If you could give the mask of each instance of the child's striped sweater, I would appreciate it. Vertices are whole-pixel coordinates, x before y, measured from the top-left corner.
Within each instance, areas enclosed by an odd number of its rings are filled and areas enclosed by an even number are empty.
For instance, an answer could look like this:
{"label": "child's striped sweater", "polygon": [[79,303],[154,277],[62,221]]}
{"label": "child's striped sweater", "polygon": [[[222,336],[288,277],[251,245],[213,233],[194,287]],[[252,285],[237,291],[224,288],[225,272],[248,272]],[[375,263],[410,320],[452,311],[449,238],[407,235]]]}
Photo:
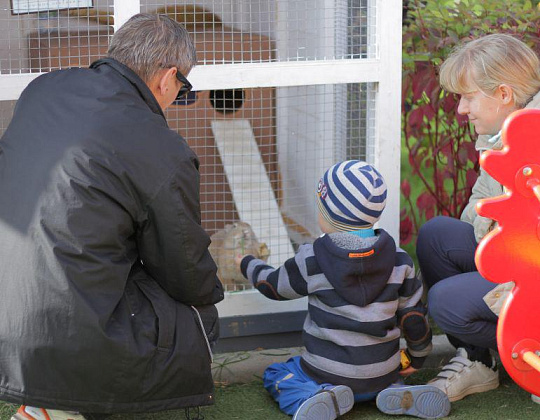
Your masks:
{"label": "child's striped sweater", "polygon": [[[412,361],[412,366],[418,369],[431,349],[431,332],[425,317],[426,310],[421,300],[423,290],[421,281],[416,277],[412,260],[406,252],[396,247],[393,239],[383,230],[378,229],[376,242],[366,246],[366,239],[345,233],[325,235],[317,239],[313,245],[307,244],[300,247],[295,257],[286,261],[284,265],[276,269],[251,256],[244,257],[241,264],[242,271],[260,292],[271,299],[286,300],[308,296],[308,314],[304,323],[303,340],[305,347],[301,363],[306,373],[320,383],[342,384],[351,387],[356,394],[379,391],[396,382],[399,376],[400,362],[399,338],[403,332]],[[351,238],[359,244],[365,247],[350,248]],[[343,242],[349,242],[348,249],[343,248]]]}

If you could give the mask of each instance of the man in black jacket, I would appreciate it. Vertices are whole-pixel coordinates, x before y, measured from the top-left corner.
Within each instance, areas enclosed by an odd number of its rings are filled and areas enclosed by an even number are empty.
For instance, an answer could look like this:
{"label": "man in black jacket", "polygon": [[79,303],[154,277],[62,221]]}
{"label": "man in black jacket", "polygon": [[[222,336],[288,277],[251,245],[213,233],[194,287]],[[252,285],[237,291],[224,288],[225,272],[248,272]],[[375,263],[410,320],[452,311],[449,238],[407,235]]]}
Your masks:
{"label": "man in black jacket", "polygon": [[208,251],[210,239],[202,228],[200,218],[198,158],[180,135],[169,129],[163,112],[178,96],[192,88],[185,77],[196,63],[195,49],[186,29],[166,16],[140,14],[131,18],[113,37],[107,57],[92,64],[88,69],[59,70],[39,77],[26,88],[18,101],[12,120],[0,142],[0,399],[22,405],[15,419],[79,418],[83,415],[61,411],[70,410],[85,413],[145,412],[212,404],[213,389],[210,342],[216,336],[217,314],[214,304],[223,299],[223,289],[216,275],[216,266]]}

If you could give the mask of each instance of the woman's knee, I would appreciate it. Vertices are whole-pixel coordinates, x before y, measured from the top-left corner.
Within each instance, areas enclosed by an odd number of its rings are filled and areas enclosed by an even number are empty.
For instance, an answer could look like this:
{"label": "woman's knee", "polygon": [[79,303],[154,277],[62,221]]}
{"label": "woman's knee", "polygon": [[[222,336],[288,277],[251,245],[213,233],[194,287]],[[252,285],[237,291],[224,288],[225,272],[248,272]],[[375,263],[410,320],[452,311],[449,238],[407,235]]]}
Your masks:
{"label": "woman's knee", "polygon": [[459,299],[459,296],[455,296],[455,290],[443,281],[436,284],[429,290],[428,297],[428,313],[442,330],[447,333],[449,329],[462,328],[464,325],[460,322],[461,318],[457,312],[455,298]]}
{"label": "woman's knee", "polygon": [[446,216],[436,216],[425,223],[420,227],[418,235],[417,244],[417,254],[427,252],[432,248],[434,243],[438,241],[438,238],[445,232],[445,227],[448,223],[447,219],[452,219]]}
{"label": "woman's knee", "polygon": [[[418,238],[416,250],[419,260],[431,259],[434,256],[439,256],[445,259],[450,258],[451,251],[458,251],[460,258],[462,253],[475,255],[476,244],[474,236],[474,229],[470,224],[457,219],[445,216],[438,216],[429,220],[420,228]],[[453,257],[450,261],[454,262]],[[452,275],[455,273],[446,273]]]}
{"label": "woman's knee", "polygon": [[441,233],[445,231],[448,225],[451,224],[457,220],[446,216],[437,216],[425,222],[420,228],[418,235],[418,243],[423,242],[430,242],[432,238],[438,237]]}
{"label": "woman's knee", "polygon": [[439,314],[444,312],[443,308],[446,304],[446,301],[443,296],[444,292],[440,291],[441,287],[438,287],[443,283],[438,283],[433,286],[429,291],[427,297],[427,305],[428,313],[437,323],[437,319],[439,316]]}

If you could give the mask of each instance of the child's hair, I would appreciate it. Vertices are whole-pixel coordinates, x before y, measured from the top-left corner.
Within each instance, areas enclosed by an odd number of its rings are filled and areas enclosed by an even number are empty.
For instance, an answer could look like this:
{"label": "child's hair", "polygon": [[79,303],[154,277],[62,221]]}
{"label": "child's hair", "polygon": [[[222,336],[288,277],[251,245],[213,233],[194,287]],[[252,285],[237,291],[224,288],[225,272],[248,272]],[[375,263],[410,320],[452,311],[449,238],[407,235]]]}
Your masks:
{"label": "child's hair", "polygon": [[463,44],[455,49],[440,67],[440,82],[443,88],[450,92],[462,94],[478,90],[488,94],[493,93],[500,84],[506,84],[513,89],[515,104],[518,108],[523,108],[540,89],[540,60],[534,51],[521,41],[507,34],[491,34]]}
{"label": "child's hair", "polygon": [[348,160],[334,165],[326,171],[318,183],[317,194],[317,200],[320,213],[331,226],[338,231],[351,231],[371,227],[378,221],[386,205],[387,190],[385,182],[380,173],[371,165],[365,162],[356,160]]}

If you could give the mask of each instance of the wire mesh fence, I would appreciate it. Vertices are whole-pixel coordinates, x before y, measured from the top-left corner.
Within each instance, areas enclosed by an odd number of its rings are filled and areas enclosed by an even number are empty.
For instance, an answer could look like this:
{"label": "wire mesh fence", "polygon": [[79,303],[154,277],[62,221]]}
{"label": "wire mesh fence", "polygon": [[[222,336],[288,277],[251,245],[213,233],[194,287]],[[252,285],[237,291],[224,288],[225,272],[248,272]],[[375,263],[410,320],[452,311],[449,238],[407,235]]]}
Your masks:
{"label": "wire mesh fence", "polygon": [[[214,64],[295,61],[329,59],[366,58],[375,58],[377,53],[376,48],[372,48],[376,39],[376,8],[373,1],[367,0],[212,0],[194,2],[172,1],[167,2],[147,0],[141,3],[141,11],[153,13],[165,13],[185,24],[199,44],[200,60],[201,64]],[[215,54],[219,50],[223,54]]]}
{"label": "wire mesh fence", "polygon": [[[109,18],[113,13],[113,0],[92,0],[89,4],[88,0],[59,1],[47,0],[4,0],[0,10],[0,74],[13,74],[48,71],[52,69],[89,65],[92,60],[106,51],[109,39],[113,32],[112,23]],[[69,4],[83,7],[62,7]],[[82,5],[93,4],[93,6],[82,6]]]}
{"label": "wire mesh fence", "polygon": [[[200,64],[218,64],[335,59],[376,58],[376,9],[372,0],[209,0],[193,2],[143,0],[140,6],[142,12],[166,14],[184,24],[197,44]],[[113,33],[114,13],[114,0],[5,0],[0,8],[0,73],[6,74],[48,71],[57,68],[88,65],[93,56],[105,53],[110,37]]]}
{"label": "wire mesh fence", "polygon": [[[315,196],[317,182],[324,170],[338,161],[346,159],[372,159],[374,153],[376,94],[376,85],[372,83],[343,83],[335,84],[193,91],[187,97],[171,106],[166,113],[170,127],[180,133],[199,156],[201,177],[200,195],[203,227],[213,236],[241,222],[248,223],[256,240],[265,244],[268,262],[274,265],[281,264],[303,243],[313,241],[319,234]],[[377,58],[376,1],[368,0],[208,0],[190,2],[143,0],[140,5],[141,12],[164,13],[184,24],[193,37],[197,50],[199,65],[269,63],[279,66],[281,62]],[[114,0],[12,0],[0,6],[0,77],[14,74],[44,72],[71,67],[83,67],[106,54],[114,23]],[[0,101],[0,135],[6,130],[13,113],[16,101]],[[251,287],[237,279],[226,283],[227,291],[243,290]],[[241,232],[240,242],[252,238]]]}

